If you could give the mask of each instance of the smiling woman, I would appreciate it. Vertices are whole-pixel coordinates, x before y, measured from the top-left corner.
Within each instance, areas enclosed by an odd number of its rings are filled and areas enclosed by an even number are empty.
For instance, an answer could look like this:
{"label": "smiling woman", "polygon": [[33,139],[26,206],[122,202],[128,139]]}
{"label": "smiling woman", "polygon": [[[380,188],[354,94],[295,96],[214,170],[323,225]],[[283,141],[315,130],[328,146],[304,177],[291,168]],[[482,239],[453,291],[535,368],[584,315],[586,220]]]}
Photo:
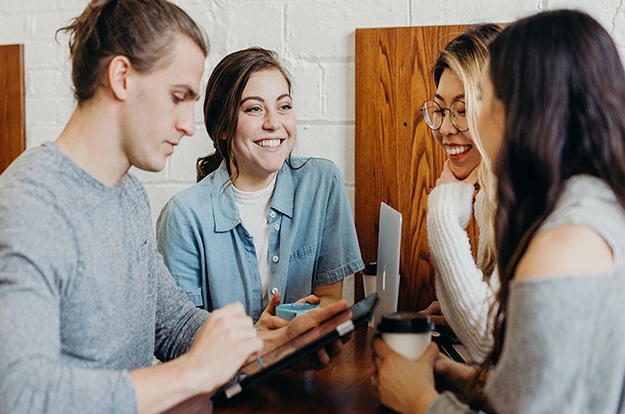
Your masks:
{"label": "smiling woman", "polygon": [[288,323],[275,315],[275,308],[279,303],[306,302],[325,305],[341,299],[343,278],[364,268],[343,180],[337,167],[329,160],[291,157],[291,152],[295,141],[296,123],[291,94],[291,81],[273,52],[260,48],[250,48],[227,55],[215,68],[208,81],[204,105],[205,125],[216,149],[215,153],[198,159],[198,184],[173,197],[163,209],[157,222],[159,249],[176,281],[197,306],[212,310],[239,300],[260,327],[275,328]]}
{"label": "smiling woman", "polygon": [[294,144],[296,123],[288,84],[279,70],[266,70],[254,73],[250,78],[243,92],[237,128],[232,147],[233,159],[238,160],[238,174],[233,182],[236,188],[245,191],[254,191],[266,188],[291,152]]}
{"label": "smiling woman", "polygon": [[[482,160],[483,150],[476,126],[479,103],[477,96],[480,72],[487,60],[487,45],[501,30],[497,24],[483,24],[471,28],[451,41],[440,54],[434,66],[434,78],[437,89],[433,99],[425,102],[422,107],[424,118],[435,139],[444,149],[448,157],[442,173],[428,197],[427,231],[429,248],[436,272],[436,295],[445,321],[457,335],[474,361],[481,361],[490,350],[492,343],[488,314],[498,286],[494,260],[494,242],[492,221],[494,216],[494,192],[492,188],[492,173]],[[467,239],[466,225],[474,213],[479,229],[479,239],[476,262]],[[435,303],[429,310],[438,309]]]}

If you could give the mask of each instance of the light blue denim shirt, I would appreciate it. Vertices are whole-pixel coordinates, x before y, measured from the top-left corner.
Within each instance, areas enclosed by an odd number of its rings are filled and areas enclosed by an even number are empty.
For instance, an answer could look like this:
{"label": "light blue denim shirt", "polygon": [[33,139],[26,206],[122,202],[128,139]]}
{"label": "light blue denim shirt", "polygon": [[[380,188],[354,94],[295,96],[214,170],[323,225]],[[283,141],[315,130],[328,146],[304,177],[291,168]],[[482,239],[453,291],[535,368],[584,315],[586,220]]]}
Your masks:
{"label": "light blue denim shirt", "polygon": [[[281,292],[283,303],[291,303],[312,293],[315,288],[336,282],[364,267],[359,248],[352,215],[341,174],[332,161],[316,158],[306,159],[293,157],[290,164],[299,169],[293,169],[285,163],[278,173],[274,193],[267,217],[271,230],[269,240],[270,280],[267,291],[270,298],[276,290]],[[193,186],[177,194],[165,205],[158,219],[156,229],[159,250],[177,283],[195,304],[210,311],[236,301],[242,302],[248,314],[256,321],[263,311],[261,279],[252,237],[242,224],[224,162],[218,169]]]}

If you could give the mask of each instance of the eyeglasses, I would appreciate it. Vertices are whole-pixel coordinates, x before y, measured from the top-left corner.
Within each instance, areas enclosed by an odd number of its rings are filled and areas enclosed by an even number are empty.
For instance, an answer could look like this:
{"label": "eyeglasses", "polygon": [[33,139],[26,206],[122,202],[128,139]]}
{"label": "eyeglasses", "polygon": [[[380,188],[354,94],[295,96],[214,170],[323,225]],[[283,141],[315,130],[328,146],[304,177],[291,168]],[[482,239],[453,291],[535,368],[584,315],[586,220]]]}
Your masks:
{"label": "eyeglasses", "polygon": [[447,110],[449,113],[451,122],[458,131],[463,132],[468,130],[468,122],[466,116],[466,106],[464,102],[459,100],[453,101],[448,108],[443,108],[436,102],[432,100],[428,100],[423,103],[421,108],[426,124],[433,130],[439,130],[441,127]]}

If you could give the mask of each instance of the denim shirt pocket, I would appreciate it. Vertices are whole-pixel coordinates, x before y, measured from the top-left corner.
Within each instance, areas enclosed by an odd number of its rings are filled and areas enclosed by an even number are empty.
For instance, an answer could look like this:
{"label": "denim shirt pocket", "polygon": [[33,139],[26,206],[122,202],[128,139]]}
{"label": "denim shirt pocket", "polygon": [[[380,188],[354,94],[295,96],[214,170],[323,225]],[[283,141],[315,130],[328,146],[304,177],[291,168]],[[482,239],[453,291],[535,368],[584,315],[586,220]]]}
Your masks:
{"label": "denim shirt pocket", "polygon": [[288,276],[288,287],[289,298],[285,298],[289,302],[293,302],[314,292],[315,283],[315,275],[317,244],[312,244],[293,251],[290,253]]}
{"label": "denim shirt pocket", "polygon": [[189,290],[184,290],[185,293],[188,297],[194,304],[195,306],[202,307],[203,305],[203,301],[201,291],[201,287],[200,287]]}
{"label": "denim shirt pocket", "polygon": [[317,248],[317,244],[312,244],[293,251],[290,256],[290,263],[293,264],[298,262],[302,262],[302,261],[306,263],[310,261],[315,259]]}

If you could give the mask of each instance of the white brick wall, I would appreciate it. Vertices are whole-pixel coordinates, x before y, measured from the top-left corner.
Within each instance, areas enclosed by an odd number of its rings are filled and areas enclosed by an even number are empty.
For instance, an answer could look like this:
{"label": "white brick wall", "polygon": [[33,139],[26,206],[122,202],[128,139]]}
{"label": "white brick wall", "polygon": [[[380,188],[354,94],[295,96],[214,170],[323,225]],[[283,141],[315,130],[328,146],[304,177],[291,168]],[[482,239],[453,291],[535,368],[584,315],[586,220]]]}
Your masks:
{"label": "white brick wall", "polygon": [[[488,0],[474,1],[452,0],[290,0],[176,0],[177,4],[186,10],[207,31],[211,44],[204,81],[217,61],[229,52],[256,44],[277,51],[294,79],[294,95],[298,124],[297,154],[319,156],[332,159],[342,171],[353,206],[354,164],[354,33],[356,28],[473,23],[486,21],[507,22],[536,11],[564,7],[577,7],[585,9],[601,21],[613,34],[621,48],[625,46],[625,12],[620,0],[594,0],[591,7],[588,0]],[[27,141],[29,147],[54,139],[60,133],[73,108],[66,35],[60,35],[55,42],[55,31],[86,6],[88,0],[0,0],[0,43],[25,43],[27,95],[26,99]],[[169,160],[164,171],[157,173],[136,172],[145,185],[151,200],[154,220],[170,196],[195,182],[195,159],[211,150],[212,146],[201,122],[201,104],[196,111],[197,132],[194,136],[185,138]]]}

